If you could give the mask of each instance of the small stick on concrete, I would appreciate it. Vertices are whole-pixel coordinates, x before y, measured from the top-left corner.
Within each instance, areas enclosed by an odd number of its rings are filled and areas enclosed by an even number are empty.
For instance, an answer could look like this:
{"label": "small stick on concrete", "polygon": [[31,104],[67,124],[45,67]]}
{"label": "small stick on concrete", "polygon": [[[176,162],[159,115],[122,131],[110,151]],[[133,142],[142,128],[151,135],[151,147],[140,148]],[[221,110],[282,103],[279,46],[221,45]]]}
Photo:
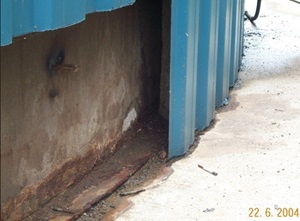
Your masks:
{"label": "small stick on concrete", "polygon": [[216,176],[218,175],[219,174],[213,171],[213,172],[207,170],[202,166],[198,164],[198,167],[211,174],[215,176]]}
{"label": "small stick on concrete", "polygon": [[70,214],[75,214],[75,212],[68,209],[64,209],[59,207],[52,207],[52,210],[58,212],[64,212]]}
{"label": "small stick on concrete", "polygon": [[137,194],[141,192],[143,192],[147,190],[145,189],[138,189],[140,190],[131,191],[120,193],[120,196],[125,196]]}

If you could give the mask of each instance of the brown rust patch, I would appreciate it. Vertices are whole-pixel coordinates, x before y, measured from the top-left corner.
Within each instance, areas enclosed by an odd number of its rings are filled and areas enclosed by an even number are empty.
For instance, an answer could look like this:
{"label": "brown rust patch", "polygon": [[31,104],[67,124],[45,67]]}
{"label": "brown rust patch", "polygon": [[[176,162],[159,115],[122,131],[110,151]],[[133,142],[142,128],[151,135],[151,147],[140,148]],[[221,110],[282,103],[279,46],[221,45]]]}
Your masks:
{"label": "brown rust patch", "polygon": [[[148,139],[144,139],[147,133],[153,133],[152,136],[156,133],[154,129],[160,125],[155,125],[153,118],[156,116],[141,115],[140,118],[145,117],[150,123],[144,124],[142,119],[138,120],[122,137],[119,133],[114,140],[99,149],[96,143],[90,144],[91,148],[83,157],[76,157],[64,163],[61,167],[57,167],[50,175],[41,182],[33,186],[24,188],[19,196],[11,200],[2,207],[1,220],[21,220],[27,217],[34,212],[50,205],[60,206],[55,200],[57,195],[61,195],[62,192],[67,193],[71,189],[76,186],[79,182],[86,174],[95,172],[100,180],[110,178],[113,174],[117,174],[124,168],[128,168],[129,172],[125,174],[124,178],[121,183],[125,181],[142,166],[146,163],[150,156],[156,149],[152,147],[152,143],[146,144]],[[84,212],[89,207],[101,199],[97,198],[89,203],[87,203],[87,207],[82,208],[75,216],[68,215],[64,218],[73,220]],[[129,150],[127,145],[134,140],[140,144]],[[117,183],[112,189],[106,192],[106,197],[121,184]],[[158,128],[158,130],[161,137],[164,130]],[[100,182],[99,180],[91,181],[95,185]],[[100,140],[97,136],[92,140]],[[148,148],[140,146],[141,143]],[[126,152],[128,157],[124,157]],[[113,155],[113,160],[110,159]],[[66,194],[62,197],[66,199],[65,195]],[[164,142],[163,140],[158,142]]]}
{"label": "brown rust patch", "polygon": [[[71,204],[65,202],[66,205],[70,205],[69,210],[75,213],[67,216],[58,216],[50,220],[75,220],[81,216],[84,212],[90,209],[90,208],[101,200],[109,195],[130,178],[130,176],[142,167],[148,160],[150,154],[146,154],[141,156],[129,167],[123,168],[119,171],[112,175],[108,179],[104,179],[100,180],[97,184],[90,187],[80,192],[71,202]],[[68,199],[67,201],[72,200]]]}
{"label": "brown rust patch", "polygon": [[[158,157],[155,153],[159,152],[162,147],[166,147],[167,141],[167,129],[168,124],[162,123],[161,117],[147,115],[143,119],[148,121],[137,121],[118,141],[116,145],[111,144],[106,148],[113,153],[108,157],[101,157],[94,167],[84,178],[70,186],[65,190],[53,198],[43,206],[39,208],[31,215],[24,220],[28,221],[43,220],[72,220],[76,219],[90,208],[94,204],[98,205],[99,200],[103,200],[108,196],[119,197],[119,191],[124,190],[125,186],[119,186],[137,172],[138,180],[142,179],[140,176],[146,172],[150,172],[147,165],[141,173],[137,171],[154,156]],[[137,181],[134,177],[131,181],[126,183],[126,188],[132,188],[131,184],[135,186]],[[113,201],[113,207],[105,208],[108,210],[114,210],[118,203]],[[102,220],[103,213],[100,213],[95,220]],[[70,214],[63,210],[74,212]],[[127,183],[131,183],[129,187]],[[104,187],[107,190],[103,191]]]}
{"label": "brown rust patch", "polygon": [[1,214],[1,220],[21,220],[32,213],[51,199],[71,185],[82,179],[83,176],[93,169],[93,168],[97,162],[101,161],[101,159],[111,154],[110,148],[108,147],[115,146],[116,141],[114,141],[109,144],[107,148],[102,148],[106,151],[104,153],[103,150],[99,150],[95,147],[91,148],[83,157],[77,157],[72,159],[68,161],[63,165],[57,168],[49,175],[42,181],[32,186],[25,187],[22,191],[18,196],[14,198],[9,200],[5,205],[1,205],[2,209]]}

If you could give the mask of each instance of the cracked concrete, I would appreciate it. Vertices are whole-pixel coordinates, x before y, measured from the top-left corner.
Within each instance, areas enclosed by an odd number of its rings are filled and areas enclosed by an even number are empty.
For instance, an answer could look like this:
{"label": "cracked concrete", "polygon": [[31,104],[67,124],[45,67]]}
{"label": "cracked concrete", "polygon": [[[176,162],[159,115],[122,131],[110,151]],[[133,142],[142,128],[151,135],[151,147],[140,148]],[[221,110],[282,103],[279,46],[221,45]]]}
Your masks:
{"label": "cracked concrete", "polygon": [[[191,155],[172,164],[171,169],[174,171],[171,176],[155,188],[141,193],[136,196],[129,198],[133,205],[117,217],[116,221],[125,221],[188,220],[259,220],[298,220],[300,216],[300,179],[298,175],[300,168],[300,138],[299,134],[300,118],[300,33],[299,25],[300,15],[300,5],[291,1],[279,1],[263,0],[261,14],[256,22],[257,28],[253,27],[250,22],[245,21],[245,53],[239,86],[230,92],[230,104],[219,110],[215,127],[201,136],[199,145]],[[214,176],[199,168],[198,164],[211,171],[216,171],[218,175]],[[251,8],[255,1],[246,1],[246,9]],[[284,214],[289,208],[290,214]]]}

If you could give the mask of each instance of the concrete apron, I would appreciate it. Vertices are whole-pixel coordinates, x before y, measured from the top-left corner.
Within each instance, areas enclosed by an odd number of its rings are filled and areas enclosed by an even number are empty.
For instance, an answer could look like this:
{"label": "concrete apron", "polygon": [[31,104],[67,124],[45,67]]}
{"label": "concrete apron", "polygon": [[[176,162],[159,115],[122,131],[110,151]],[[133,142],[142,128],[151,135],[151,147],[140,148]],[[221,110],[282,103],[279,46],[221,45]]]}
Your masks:
{"label": "concrete apron", "polygon": [[[300,212],[297,218],[296,208],[300,208],[300,138],[299,134],[300,122],[300,34],[299,26],[300,16],[300,5],[291,1],[279,1],[263,0],[262,4],[261,15],[256,22],[257,28],[251,26],[248,20],[245,24],[245,52],[243,72],[240,73],[240,87],[233,89],[230,96],[230,104],[218,111],[216,124],[214,128],[202,135],[199,145],[193,153],[187,157],[174,163],[170,168],[174,171],[170,177],[155,187],[130,198],[132,206],[115,219],[119,221],[196,220],[299,220]],[[198,164],[211,171],[218,173],[217,177],[198,167]],[[285,208],[290,209],[287,216]]]}

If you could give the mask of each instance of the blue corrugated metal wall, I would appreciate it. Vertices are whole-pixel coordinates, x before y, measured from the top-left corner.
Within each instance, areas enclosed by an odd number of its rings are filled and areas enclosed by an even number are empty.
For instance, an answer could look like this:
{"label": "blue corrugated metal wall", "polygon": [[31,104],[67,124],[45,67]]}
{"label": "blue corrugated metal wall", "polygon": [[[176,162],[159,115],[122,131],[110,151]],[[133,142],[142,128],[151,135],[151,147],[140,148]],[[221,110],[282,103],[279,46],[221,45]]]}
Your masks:
{"label": "blue corrugated metal wall", "polygon": [[12,43],[12,38],[33,32],[37,32],[49,30],[53,30],[73,25],[82,21],[85,19],[86,14],[94,12],[109,11],[129,5],[133,4],[136,0],[1,0],[1,46],[7,45]]}
{"label": "blue corrugated metal wall", "polygon": [[232,21],[231,48],[231,53],[230,60],[231,58],[230,75],[230,79],[229,83],[231,87],[234,86],[237,76],[238,70],[239,70],[241,51],[240,46],[241,48],[241,40],[242,40],[240,36],[241,34],[241,28],[243,27],[242,22],[243,24],[243,17],[241,12],[243,9],[243,0],[234,0],[234,2],[232,8]]}
{"label": "blue corrugated metal wall", "polygon": [[217,63],[217,71],[216,94],[216,107],[222,106],[224,100],[228,97],[229,91],[230,64],[231,46],[231,38],[230,38],[232,18],[232,8],[233,0],[229,0],[225,1],[220,1],[219,22],[219,34],[218,44]]}
{"label": "blue corrugated metal wall", "polygon": [[191,0],[187,1],[177,0],[173,0],[171,8],[171,46],[170,69],[170,102],[169,125],[169,156],[176,156],[181,155],[186,152],[188,147],[192,144],[194,140],[195,122],[196,98],[197,63],[198,46],[199,36],[198,38],[199,20],[199,0]]}
{"label": "blue corrugated metal wall", "polygon": [[239,54],[238,59],[239,59],[238,63],[238,67],[239,69],[242,63],[243,50],[244,40],[244,16],[245,6],[245,2],[244,0],[240,0],[241,2],[241,7],[239,12],[240,14],[239,13],[240,19],[240,29],[239,38],[240,36],[239,43]]}
{"label": "blue corrugated metal wall", "polygon": [[194,140],[194,133],[196,129],[203,129],[208,126],[214,117],[215,107],[220,106],[229,94],[229,87],[233,85],[236,79],[241,60],[243,39],[243,24],[244,0],[172,0],[171,13],[172,13],[171,24],[171,44],[170,67],[170,91],[169,146],[169,158],[185,154]]}
{"label": "blue corrugated metal wall", "polygon": [[219,0],[200,0],[200,27],[198,57],[198,69],[197,90],[196,125],[196,129],[203,130],[211,121],[214,117],[215,103],[216,79],[217,63],[217,54],[218,34]]}

